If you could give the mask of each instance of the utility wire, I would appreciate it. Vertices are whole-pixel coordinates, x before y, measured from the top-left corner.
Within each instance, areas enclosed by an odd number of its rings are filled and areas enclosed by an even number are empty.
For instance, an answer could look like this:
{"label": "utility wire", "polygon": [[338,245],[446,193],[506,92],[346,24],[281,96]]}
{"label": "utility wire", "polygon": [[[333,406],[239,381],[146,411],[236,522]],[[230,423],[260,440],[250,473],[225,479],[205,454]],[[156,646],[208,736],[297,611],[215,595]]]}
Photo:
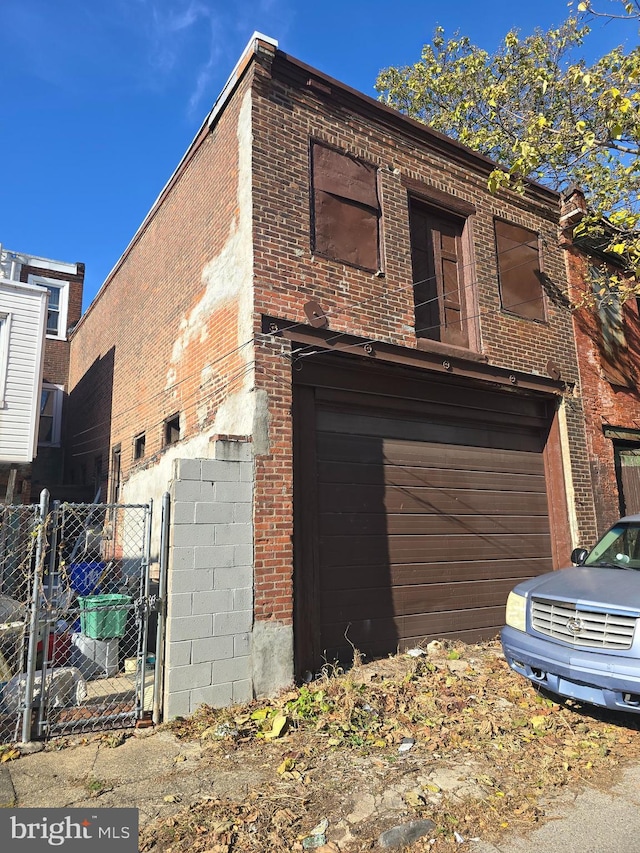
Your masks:
{"label": "utility wire", "polygon": [[[120,411],[114,415],[112,419],[106,420],[73,434],[72,439],[89,432],[94,432],[104,426],[108,425],[132,411],[151,402],[161,396],[172,393],[179,386],[192,379],[201,372],[202,367],[172,385]],[[382,298],[379,294],[361,301],[336,307],[325,312],[325,316],[329,316],[338,311],[343,312],[360,308],[372,302],[379,301],[387,296],[404,290],[413,289],[422,285],[437,281],[437,274],[409,284],[403,284],[386,292]],[[210,366],[214,366],[252,343],[253,338],[220,355]],[[284,326],[278,330],[278,334],[302,327],[306,328],[308,324],[302,321],[296,321]],[[439,300],[456,291],[451,290],[414,305],[414,309]],[[516,249],[529,245],[529,240],[523,242],[496,253],[498,257]],[[333,337],[328,339],[326,343],[332,342],[353,333],[345,332],[338,332]],[[476,278],[463,286],[463,290],[475,287],[480,283],[480,279]],[[460,271],[475,265],[475,261],[471,261],[466,264],[457,266]],[[384,343],[380,340],[373,338],[365,342],[376,343]],[[304,356],[305,350],[298,350],[298,357]],[[526,266],[528,262],[523,262],[520,266]],[[307,349],[313,345],[307,345]],[[79,445],[74,443],[74,447]]]}

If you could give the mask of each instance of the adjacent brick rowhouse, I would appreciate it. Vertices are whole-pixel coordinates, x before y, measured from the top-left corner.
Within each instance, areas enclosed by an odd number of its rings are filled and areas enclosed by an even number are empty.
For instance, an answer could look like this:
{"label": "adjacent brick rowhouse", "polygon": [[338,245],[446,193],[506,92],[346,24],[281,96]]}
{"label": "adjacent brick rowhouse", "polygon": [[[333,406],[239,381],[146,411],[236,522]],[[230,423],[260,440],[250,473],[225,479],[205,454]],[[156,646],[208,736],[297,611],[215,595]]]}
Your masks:
{"label": "adjacent brick rowhouse", "polygon": [[[69,389],[68,384],[70,352],[70,342],[66,332],[77,324],[81,317],[85,268],[83,263],[62,263],[20,253],[14,253],[18,260],[19,280],[28,284],[30,276],[67,283],[66,328],[59,339],[48,335],[45,340],[42,379],[43,383],[63,387],[65,397],[62,410],[62,430],[64,434],[66,415],[66,398]],[[62,446],[39,445],[36,459],[31,464],[18,466],[10,497],[14,503],[37,502],[42,489],[48,488],[53,498],[74,500],[87,498],[84,494],[79,495],[73,487],[64,489],[64,452]],[[0,463],[0,500],[6,499],[10,471],[13,466]]]}
{"label": "adjacent brick rowhouse", "polygon": [[561,223],[565,225],[564,236],[571,299],[580,307],[573,314],[588,449],[598,530],[600,535],[623,513],[640,512],[639,490],[631,469],[632,480],[625,485],[618,452],[640,452],[640,394],[638,390],[640,375],[640,321],[637,298],[631,296],[622,306],[609,294],[604,294],[604,312],[598,305],[600,297],[594,296],[592,269],[609,270],[614,276],[619,274],[614,259],[590,247],[588,239],[573,244],[571,237],[572,228],[586,211],[584,197],[579,190],[573,190],[564,201]]}
{"label": "adjacent brick rowhouse", "polygon": [[[407,192],[440,208],[450,202],[471,211],[464,236],[473,345],[490,384],[523,384],[558,401],[566,496],[555,523],[571,527],[573,545],[593,541],[595,526],[571,313],[567,300],[565,262],[558,240],[558,196],[533,184],[522,199],[514,194],[488,194],[489,161],[285,55],[263,39],[255,39],[190,149],[77,328],[72,341],[67,459],[77,478],[100,458],[114,488],[114,453],[120,461],[119,496],[128,503],[157,497],[170,485],[174,497],[168,671],[170,713],[181,713],[202,701],[222,703],[278,689],[293,677],[293,549],[294,519],[292,378],[303,362],[292,362],[287,330],[315,331],[304,306],[317,302],[330,321],[317,345],[331,352],[331,335],[381,342],[412,358],[424,353],[423,371],[455,372],[465,353],[416,341]],[[372,271],[313,254],[310,148],[315,140],[375,167],[380,208],[380,270]],[[507,219],[540,235],[544,265],[546,320],[532,321],[501,310],[493,217]],[[234,464],[219,458],[220,435],[251,437]],[[251,491],[252,519],[245,520],[246,500],[219,497],[231,481]],[[285,321],[285,335],[275,334],[269,317]],[[178,417],[179,435],[167,430],[167,421]],[[236,562],[235,548],[253,554]],[[336,370],[348,355],[335,352]],[[223,543],[222,537],[238,535],[243,541]],[[235,607],[234,588],[245,607]]]}

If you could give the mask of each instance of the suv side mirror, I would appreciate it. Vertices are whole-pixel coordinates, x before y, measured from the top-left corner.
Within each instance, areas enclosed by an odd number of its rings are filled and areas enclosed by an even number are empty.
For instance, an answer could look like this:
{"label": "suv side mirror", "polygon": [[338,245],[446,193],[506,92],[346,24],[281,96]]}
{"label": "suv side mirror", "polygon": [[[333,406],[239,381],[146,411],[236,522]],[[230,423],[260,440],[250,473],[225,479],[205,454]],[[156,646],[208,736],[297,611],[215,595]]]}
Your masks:
{"label": "suv side mirror", "polygon": [[571,560],[574,565],[579,566],[583,565],[589,553],[587,549],[581,548],[577,548],[572,551],[571,556]]}

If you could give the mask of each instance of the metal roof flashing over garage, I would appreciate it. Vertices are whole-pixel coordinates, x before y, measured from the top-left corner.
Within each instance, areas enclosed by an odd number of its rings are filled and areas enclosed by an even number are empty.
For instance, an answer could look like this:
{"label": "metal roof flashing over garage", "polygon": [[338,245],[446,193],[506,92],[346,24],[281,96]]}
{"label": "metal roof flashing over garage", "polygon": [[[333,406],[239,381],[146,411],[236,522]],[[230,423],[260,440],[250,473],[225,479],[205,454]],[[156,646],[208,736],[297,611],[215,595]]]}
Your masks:
{"label": "metal roof flashing over garage", "polygon": [[549,394],[561,395],[573,386],[559,379],[513,370],[489,364],[485,355],[457,347],[441,345],[433,341],[429,341],[429,349],[411,350],[407,348],[344,333],[315,328],[301,323],[294,324],[286,320],[263,316],[262,331],[290,340],[292,345],[291,357],[299,370],[305,357],[323,352],[340,353],[364,357],[374,362],[406,366],[450,376],[487,382],[494,386],[517,388]]}

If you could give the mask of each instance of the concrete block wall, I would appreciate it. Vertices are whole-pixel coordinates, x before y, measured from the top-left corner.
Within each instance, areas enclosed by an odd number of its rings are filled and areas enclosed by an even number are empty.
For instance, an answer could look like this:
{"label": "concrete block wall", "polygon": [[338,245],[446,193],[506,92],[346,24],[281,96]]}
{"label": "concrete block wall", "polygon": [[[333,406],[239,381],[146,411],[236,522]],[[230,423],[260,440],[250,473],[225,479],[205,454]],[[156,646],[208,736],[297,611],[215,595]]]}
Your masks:
{"label": "concrete block wall", "polygon": [[192,713],[202,703],[219,707],[250,700],[253,696],[251,656],[251,636],[253,621],[253,465],[251,443],[216,442],[216,459],[176,459],[171,490],[172,504],[167,609],[166,656],[164,706],[166,719]]}

